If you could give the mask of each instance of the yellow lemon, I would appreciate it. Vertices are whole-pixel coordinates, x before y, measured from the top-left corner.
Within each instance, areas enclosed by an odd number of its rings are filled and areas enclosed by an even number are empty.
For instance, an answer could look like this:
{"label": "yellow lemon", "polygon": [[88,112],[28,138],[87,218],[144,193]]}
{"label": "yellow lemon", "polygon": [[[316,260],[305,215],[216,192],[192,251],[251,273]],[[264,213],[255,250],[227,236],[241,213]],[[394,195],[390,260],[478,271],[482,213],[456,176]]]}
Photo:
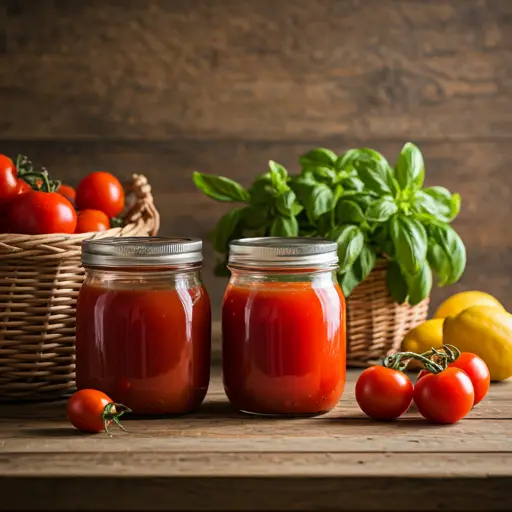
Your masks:
{"label": "yellow lemon", "polygon": [[[428,351],[432,348],[441,348],[443,344],[443,327],[444,319],[432,319],[426,321],[410,330],[404,338],[401,348],[402,351],[406,351],[415,352],[420,354]],[[421,365],[416,361],[412,360],[407,367],[411,369],[417,368]]]}
{"label": "yellow lemon", "polygon": [[434,314],[434,318],[445,318],[449,316],[455,316],[465,309],[475,305],[490,306],[501,309],[503,312],[505,309],[501,303],[491,295],[487,293],[478,291],[465,291],[454,295],[445,300],[438,308]]}
{"label": "yellow lemon", "polygon": [[483,359],[489,368],[491,380],[504,380],[512,376],[512,315],[505,311],[494,306],[473,306],[464,310],[456,316],[445,318],[443,333],[444,343],[454,345],[461,351],[474,353]]}

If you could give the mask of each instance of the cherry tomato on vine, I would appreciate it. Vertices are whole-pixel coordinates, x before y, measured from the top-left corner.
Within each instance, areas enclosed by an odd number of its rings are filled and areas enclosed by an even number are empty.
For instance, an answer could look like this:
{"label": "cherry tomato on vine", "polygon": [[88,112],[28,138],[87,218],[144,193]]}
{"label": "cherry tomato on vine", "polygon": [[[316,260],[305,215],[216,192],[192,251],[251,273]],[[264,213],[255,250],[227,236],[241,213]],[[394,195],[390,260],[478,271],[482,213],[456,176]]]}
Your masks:
{"label": "cherry tomato on vine", "polygon": [[458,368],[450,367],[438,373],[432,373],[428,372],[419,378],[414,388],[414,400],[420,413],[428,420],[437,423],[451,424],[457,422],[463,418],[471,411],[474,401],[474,389],[471,380],[465,372]]}
{"label": "cherry tomato on vine", "polygon": [[[467,352],[462,352],[456,360],[448,365],[450,367],[459,368],[467,374],[473,384],[475,397],[473,406],[477,404],[487,395],[490,385],[490,372],[485,362],[481,358],[474,354]],[[418,380],[430,373],[429,371],[424,369],[418,375]]]}
{"label": "cherry tomato on vine", "polygon": [[11,232],[15,233],[32,234],[38,234],[61,233],[69,234],[74,233],[76,227],[77,219],[76,213],[70,202],[63,196],[57,193],[52,192],[30,191],[19,196],[11,201],[8,211],[8,220]]}
{"label": "cherry tomato on vine", "polygon": [[74,233],[82,233],[104,231],[110,229],[110,221],[106,214],[101,211],[88,209],[77,212],[77,225]]}
{"label": "cherry tomato on vine", "polygon": [[76,192],[74,188],[70,186],[65,184],[61,184],[58,189],[57,192],[67,198],[70,202],[74,202],[76,198]]}
{"label": "cherry tomato on vine", "polygon": [[474,390],[474,405],[478,404],[487,394],[490,386],[490,372],[485,362],[477,355],[467,352],[462,352],[458,358],[453,362],[449,364],[449,367],[459,368],[467,374],[473,384]]}
{"label": "cherry tomato on vine", "polygon": [[4,202],[17,195],[18,183],[16,167],[13,162],[9,157],[0,154],[0,203]]}
{"label": "cherry tomato on vine", "polygon": [[91,209],[103,211],[109,218],[113,218],[120,214],[124,207],[124,191],[122,186],[118,179],[110,173],[104,172],[94,172],[85,177],[79,184],[76,191],[76,205],[79,210]]}
{"label": "cherry tomato on vine", "polygon": [[74,393],[67,402],[67,417],[74,427],[84,432],[96,433],[104,431],[110,434],[108,427],[113,422],[123,430],[124,430],[118,419],[126,412],[132,412],[128,408],[121,404],[114,403],[105,393],[91,389],[84,389]]}
{"label": "cherry tomato on vine", "polygon": [[414,390],[412,382],[405,374],[400,371],[382,366],[373,366],[365,370],[360,376],[356,384],[355,393],[357,402],[364,413],[372,418],[380,420],[392,420],[398,418],[408,410],[412,402]]}

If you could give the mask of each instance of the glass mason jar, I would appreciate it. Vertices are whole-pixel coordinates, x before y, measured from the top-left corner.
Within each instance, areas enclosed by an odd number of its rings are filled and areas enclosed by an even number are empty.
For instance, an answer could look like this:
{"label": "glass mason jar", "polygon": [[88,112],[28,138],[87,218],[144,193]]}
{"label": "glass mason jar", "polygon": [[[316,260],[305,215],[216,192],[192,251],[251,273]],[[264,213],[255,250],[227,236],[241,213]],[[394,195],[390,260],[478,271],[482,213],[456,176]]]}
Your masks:
{"label": "glass mason jar", "polygon": [[345,300],[336,279],[338,258],[336,243],[318,239],[269,237],[242,239],[231,243],[229,257],[230,281],[223,300],[222,319],[223,347],[223,375],[225,391],[232,405],[243,412],[278,415],[304,415],[325,413],[335,407],[342,396],[346,375],[346,335]]}
{"label": "glass mason jar", "polygon": [[78,296],[76,338],[76,379],[78,389],[91,388],[105,392],[116,402],[124,404],[139,414],[177,414],[192,411],[202,403],[208,388],[210,371],[211,317],[209,298],[201,279],[202,257],[202,244],[201,240],[182,238],[135,237],[131,238],[106,238],[84,242],[82,254],[82,263],[86,270],[86,278]]}

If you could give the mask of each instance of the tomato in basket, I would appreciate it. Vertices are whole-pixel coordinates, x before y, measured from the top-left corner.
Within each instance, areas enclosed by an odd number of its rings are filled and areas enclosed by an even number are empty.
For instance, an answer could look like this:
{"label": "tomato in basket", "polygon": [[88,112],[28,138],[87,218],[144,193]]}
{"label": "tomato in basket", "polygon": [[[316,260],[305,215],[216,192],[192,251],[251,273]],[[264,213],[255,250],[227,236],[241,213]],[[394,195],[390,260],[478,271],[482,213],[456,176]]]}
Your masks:
{"label": "tomato in basket", "polygon": [[17,170],[12,160],[8,157],[4,155],[0,155],[0,203],[2,203],[17,195],[18,185]]}
{"label": "tomato in basket", "polygon": [[11,233],[32,234],[43,234],[58,233],[71,234],[75,232],[77,221],[77,216],[75,210],[69,200],[57,193],[53,192],[31,191],[20,195],[11,201],[8,210],[8,222]]}
{"label": "tomato in basket", "polygon": [[76,198],[76,192],[74,188],[69,185],[63,184],[61,184],[58,189],[57,192],[67,198],[70,202],[74,202]]}
{"label": "tomato in basket", "polygon": [[113,218],[119,215],[123,211],[125,198],[123,187],[117,178],[111,174],[106,172],[93,172],[84,178],[79,184],[76,191],[76,205],[79,210],[83,210],[90,209],[103,211],[109,218]]}
{"label": "tomato in basket", "polygon": [[110,229],[110,221],[108,217],[103,211],[89,209],[80,211],[77,214],[77,225],[75,231],[76,234],[83,233],[105,231]]}

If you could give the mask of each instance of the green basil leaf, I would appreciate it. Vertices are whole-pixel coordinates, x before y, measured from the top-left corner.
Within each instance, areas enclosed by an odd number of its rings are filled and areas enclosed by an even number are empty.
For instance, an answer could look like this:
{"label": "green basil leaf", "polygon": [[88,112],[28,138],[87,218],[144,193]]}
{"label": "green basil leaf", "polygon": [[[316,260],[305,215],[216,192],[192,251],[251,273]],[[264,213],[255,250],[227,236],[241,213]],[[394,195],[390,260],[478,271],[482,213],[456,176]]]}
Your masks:
{"label": "green basil leaf", "polygon": [[194,172],[193,175],[193,180],[197,188],[205,194],[219,201],[232,202],[248,202],[250,198],[249,193],[238,183],[230,179],[224,177]]}
{"label": "green basil leaf", "polygon": [[268,236],[268,228],[269,227],[265,226],[264,227],[256,228],[249,228],[245,227],[241,230],[241,234],[236,238],[252,238],[256,237],[256,238]]}
{"label": "green basil leaf", "polygon": [[387,161],[381,154],[368,148],[362,148],[360,149],[353,149],[349,150],[339,157],[336,163],[336,169],[340,170],[344,169],[348,166],[355,168],[359,177],[367,189],[380,195],[386,194],[390,194],[394,196],[399,192],[399,186]]}
{"label": "green basil leaf", "polygon": [[448,190],[443,187],[429,187],[417,192],[414,196],[414,205],[417,211],[430,214],[437,220],[444,222],[450,222],[457,216],[460,210],[461,202],[460,194],[451,194]]}
{"label": "green basil leaf", "polygon": [[229,249],[229,242],[236,238],[236,233],[239,227],[245,208],[235,208],[228,212],[219,220],[212,233],[212,243],[214,250],[220,253],[226,253]]}
{"label": "green basil leaf", "polygon": [[364,187],[364,182],[363,184],[362,180],[357,177],[349,177],[342,179],[341,183],[344,188],[351,190],[359,191],[363,191]]}
{"label": "green basil leaf", "polygon": [[423,262],[419,270],[416,274],[412,275],[406,272],[405,275],[408,291],[408,301],[410,305],[414,306],[418,304],[428,297],[432,288],[432,272],[428,262]]}
{"label": "green basil leaf", "polygon": [[353,269],[349,269],[348,271],[344,273],[338,272],[338,280],[342,290],[344,296],[348,298],[353,290],[360,282]]}
{"label": "green basil leaf", "polygon": [[366,216],[369,221],[378,222],[385,222],[392,216],[397,212],[398,208],[392,196],[386,196],[370,204],[366,212]]}
{"label": "green basil leaf", "polygon": [[407,284],[403,276],[399,265],[395,261],[390,261],[386,273],[386,278],[387,288],[389,292],[392,297],[398,304],[402,304],[407,300],[408,294],[408,289]]}
{"label": "green basil leaf", "polygon": [[334,205],[334,195],[332,190],[325,184],[318,184],[315,186],[310,188],[307,196],[304,201],[301,201],[304,205],[308,214],[312,220],[315,220],[323,214],[332,210]]}
{"label": "green basil leaf", "polygon": [[361,253],[364,243],[364,236],[362,231],[357,225],[347,224],[334,229],[329,235],[329,239],[336,241],[338,246],[339,268],[340,272],[344,273],[350,268]]}
{"label": "green basil leaf", "polygon": [[299,175],[293,178],[290,185],[294,183],[298,183],[308,185],[314,185],[318,184],[318,182],[312,171],[308,169],[306,169]]}
{"label": "green basil leaf", "polygon": [[376,260],[376,253],[374,249],[369,245],[366,242],[363,247],[359,256],[355,262],[352,268],[357,278],[362,281],[367,278],[375,266]]}
{"label": "green basil leaf", "polygon": [[334,226],[333,223],[332,212],[329,211],[323,214],[318,218],[316,222],[317,232],[321,237],[327,236]]}
{"label": "green basil leaf", "polygon": [[425,169],[423,157],[418,147],[412,143],[408,142],[403,147],[400,153],[396,166],[396,174],[397,180],[402,190],[417,190],[421,188],[424,181]]}
{"label": "green basil leaf", "polygon": [[[291,190],[287,190],[279,195],[276,200],[275,205],[277,210],[281,215],[286,216],[295,216],[301,211],[302,207],[296,203],[297,198],[295,193]],[[297,207],[301,208],[297,212]]]}
{"label": "green basil leaf", "polygon": [[[289,184],[290,188],[294,191],[298,199],[302,205],[306,205],[311,195],[314,188],[319,185],[319,182],[315,180],[313,174],[308,171],[298,176],[293,178]],[[326,186],[325,184],[321,184],[322,186]]]}
{"label": "green basil leaf", "polygon": [[270,236],[283,237],[294,237],[298,236],[298,223],[296,217],[288,217],[278,216],[273,220],[270,231]]}
{"label": "green basil leaf", "polygon": [[315,166],[322,166],[326,165],[332,167],[336,161],[337,157],[336,153],[328,149],[322,148],[318,148],[312,150],[305,154],[300,157],[300,163],[302,167]]}
{"label": "green basil leaf", "polygon": [[438,245],[442,248],[446,255],[450,269],[449,276],[443,284],[449,285],[458,281],[464,272],[466,265],[466,250],[463,242],[460,237],[451,226],[444,224],[440,224],[431,227],[431,233],[437,245]]}
{"label": "green basil leaf", "polygon": [[438,280],[437,284],[441,287],[446,285],[450,279],[452,272],[450,259],[443,248],[432,239],[429,241],[429,245],[427,255],[427,259],[431,267],[436,273]]}
{"label": "green basil leaf", "polygon": [[387,257],[391,258],[395,258],[395,248],[392,240],[390,234],[389,220],[387,223],[381,223],[374,225],[372,236],[372,240]]}
{"label": "green basil leaf", "polygon": [[263,205],[255,206],[251,205],[243,209],[242,214],[242,219],[245,227],[249,229],[256,229],[264,227],[268,225],[270,220],[270,207]]}
{"label": "green basil leaf", "polygon": [[301,237],[305,237],[309,238],[316,237],[320,236],[318,232],[315,228],[310,228],[312,227],[305,228],[299,227]]}
{"label": "green basil leaf", "polygon": [[449,204],[451,200],[452,195],[449,190],[444,187],[438,186],[431,187],[423,188],[422,192],[434,198],[438,202],[444,204]]}
{"label": "green basil leaf", "polygon": [[336,219],[337,223],[342,224],[351,223],[355,223],[359,224],[365,221],[365,215],[361,207],[357,202],[351,200],[345,199],[343,196],[338,202],[336,206]]}
{"label": "green basil leaf", "polygon": [[451,221],[457,217],[460,212],[461,206],[461,198],[460,194],[456,193],[452,195],[451,203],[450,204],[451,208],[450,215],[450,221]]}
{"label": "green basil leaf", "polygon": [[250,203],[253,205],[258,205],[269,206],[274,204],[275,198],[277,196],[277,192],[274,188],[269,172],[255,179],[249,190],[250,198]]}
{"label": "green basil leaf", "polygon": [[449,207],[439,202],[430,195],[420,190],[415,193],[413,197],[413,204],[416,211],[432,216],[433,219],[439,219],[445,221],[446,219],[445,213],[449,213]]}
{"label": "green basil leaf", "polygon": [[284,167],[276,162],[272,160],[269,161],[270,177],[273,185],[278,192],[284,191],[287,187],[288,173]]}
{"label": "green basil leaf", "polygon": [[371,203],[375,201],[376,197],[366,192],[360,192],[348,190],[350,191],[344,191],[343,198],[349,200],[356,202],[360,206],[363,211],[365,211]]}
{"label": "green basil leaf", "polygon": [[335,168],[339,171],[351,166],[357,170],[357,166],[362,162],[374,161],[378,163],[387,163],[385,157],[376,151],[369,148],[355,148],[353,149],[349,149],[338,158],[335,163]]}
{"label": "green basil leaf", "polygon": [[416,274],[425,260],[427,251],[427,235],[424,226],[418,221],[410,217],[400,216],[393,216],[390,222],[390,233],[395,249],[395,255],[399,263],[409,274]]}
{"label": "green basil leaf", "polygon": [[331,185],[336,182],[338,177],[336,172],[332,169],[324,166],[317,166],[315,167],[308,167],[307,171],[311,173],[317,181]]}

